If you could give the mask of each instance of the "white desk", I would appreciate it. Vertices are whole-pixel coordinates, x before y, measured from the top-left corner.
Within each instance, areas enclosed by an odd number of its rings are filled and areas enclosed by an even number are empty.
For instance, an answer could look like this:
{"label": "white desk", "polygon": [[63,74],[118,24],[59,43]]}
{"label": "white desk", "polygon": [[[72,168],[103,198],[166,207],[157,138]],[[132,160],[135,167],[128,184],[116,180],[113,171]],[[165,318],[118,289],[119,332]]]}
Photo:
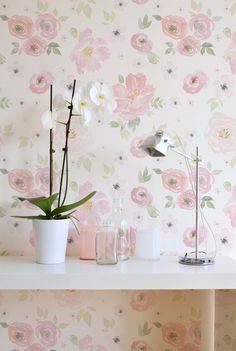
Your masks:
{"label": "white desk", "polygon": [[142,289],[202,289],[206,290],[227,289],[236,289],[236,261],[226,257],[221,257],[217,258],[215,265],[203,267],[179,265],[177,257],[163,257],[158,261],[146,261],[131,259],[113,266],[103,266],[97,265],[95,261],[82,261],[75,257],[67,257],[65,264],[49,265],[45,265],[35,264],[35,257],[19,256],[6,256],[0,258],[0,290],[19,290],[24,289],[33,290],[37,289],[46,290],[66,289],[101,290]]}

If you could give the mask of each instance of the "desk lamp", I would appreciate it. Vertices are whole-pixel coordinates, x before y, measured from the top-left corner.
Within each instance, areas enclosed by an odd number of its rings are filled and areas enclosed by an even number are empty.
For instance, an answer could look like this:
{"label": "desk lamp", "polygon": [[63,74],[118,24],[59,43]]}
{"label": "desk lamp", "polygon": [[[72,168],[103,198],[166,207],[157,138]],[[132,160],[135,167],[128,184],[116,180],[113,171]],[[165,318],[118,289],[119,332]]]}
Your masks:
{"label": "desk lamp", "polygon": [[[176,149],[171,139],[167,134],[162,131],[157,131],[154,136],[150,136],[146,139],[139,148],[152,157],[162,157],[167,156],[169,150],[173,151],[178,154],[189,160],[194,161],[196,165],[196,169],[195,177],[196,175],[195,186],[195,197],[196,201],[195,214],[195,246],[194,251],[190,253],[195,255],[189,258],[187,253],[182,257],[180,257],[179,262],[180,264],[191,265],[210,265],[214,263],[214,258],[208,257],[204,251],[198,251],[199,227],[199,173],[199,162],[201,162],[198,152],[198,147],[196,147],[196,153],[194,158]],[[205,256],[201,255],[205,253]]]}

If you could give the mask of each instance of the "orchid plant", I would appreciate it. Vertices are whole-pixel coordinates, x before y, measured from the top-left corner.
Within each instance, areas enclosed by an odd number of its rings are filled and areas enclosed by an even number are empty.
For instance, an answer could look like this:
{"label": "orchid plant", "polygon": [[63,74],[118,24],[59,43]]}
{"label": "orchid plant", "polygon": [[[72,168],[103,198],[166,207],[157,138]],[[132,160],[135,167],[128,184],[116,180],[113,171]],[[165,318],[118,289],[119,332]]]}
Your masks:
{"label": "orchid plant", "polygon": [[[50,220],[55,219],[64,219],[73,217],[72,215],[76,210],[80,206],[91,199],[96,194],[96,190],[90,193],[79,201],[65,205],[65,203],[68,191],[69,177],[69,139],[71,122],[72,118],[80,118],[81,124],[88,125],[93,111],[99,109],[113,111],[115,107],[115,103],[109,89],[104,83],[98,82],[89,85],[85,88],[79,88],[75,93],[76,80],[74,80],[70,97],[68,89],[63,95],[59,94],[52,98],[52,84],[50,87],[50,109],[42,114],[42,124],[44,128],[49,130],[50,134],[49,159],[49,197],[42,196],[40,197],[28,198],[18,197],[20,201],[27,201],[39,208],[43,213],[36,216],[13,216],[18,218]],[[65,129],[65,141],[64,146],[62,149],[63,154],[62,159],[62,163],[60,175],[59,191],[53,194],[54,164],[54,155],[55,151],[53,145],[55,127],[57,123],[64,125]],[[69,113],[67,121],[58,121],[57,112],[53,110],[53,105],[57,105],[57,110],[63,109],[67,106]],[[73,112],[75,109],[76,113]]]}

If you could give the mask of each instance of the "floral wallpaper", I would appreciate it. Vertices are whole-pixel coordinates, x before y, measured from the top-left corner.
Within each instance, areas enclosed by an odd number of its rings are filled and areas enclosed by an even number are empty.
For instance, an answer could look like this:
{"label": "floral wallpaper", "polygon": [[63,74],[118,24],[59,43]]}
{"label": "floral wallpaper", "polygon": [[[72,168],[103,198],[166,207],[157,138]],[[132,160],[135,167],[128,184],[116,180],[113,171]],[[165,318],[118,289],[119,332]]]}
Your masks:
{"label": "floral wallpaper", "polygon": [[[194,222],[195,199],[192,187],[194,179],[194,165],[186,165],[184,159],[173,153],[162,159],[151,159],[138,148],[144,138],[158,129],[166,131],[173,139],[176,147],[193,156],[197,145],[203,160],[200,169],[200,187],[202,219],[199,238],[201,248],[213,254],[235,256],[236,196],[235,170],[236,160],[235,78],[236,68],[236,31],[235,27],[236,5],[235,0],[124,0],[70,0],[66,1],[24,0],[0,0],[0,179],[1,185],[0,210],[0,255],[33,255],[34,241],[31,223],[10,216],[17,214],[35,213],[35,209],[28,203],[20,203],[18,196],[30,197],[48,194],[49,183],[48,152],[48,132],[41,127],[41,115],[49,106],[49,86],[53,83],[54,109],[60,105],[58,94],[71,91],[74,78],[78,87],[85,87],[91,82],[102,81],[110,88],[116,105],[112,112],[101,111],[93,114],[88,125],[82,125],[74,118],[70,139],[70,169],[69,198],[73,202],[94,189],[97,195],[86,205],[80,208],[77,215],[82,224],[99,224],[109,215],[113,197],[123,197],[130,226],[135,227],[152,224],[160,229],[162,253],[178,254],[192,250],[195,241]],[[0,339],[7,351],[84,350],[104,351],[109,350],[155,351],[200,351],[201,308],[196,308],[192,293],[158,292],[127,292],[106,293],[58,292],[3,292],[0,298],[1,320]],[[216,305],[216,350],[235,350],[235,296],[233,291],[217,292]],[[55,132],[56,152],[54,185],[58,186],[63,129],[63,125],[58,125]],[[71,226],[68,241],[68,255],[78,255],[78,236]],[[61,121],[65,116],[65,110],[59,110]],[[124,329],[126,324],[131,330],[128,336]],[[172,306],[167,310],[160,301]],[[110,302],[104,308],[104,300]],[[218,305],[217,300],[226,302]]]}

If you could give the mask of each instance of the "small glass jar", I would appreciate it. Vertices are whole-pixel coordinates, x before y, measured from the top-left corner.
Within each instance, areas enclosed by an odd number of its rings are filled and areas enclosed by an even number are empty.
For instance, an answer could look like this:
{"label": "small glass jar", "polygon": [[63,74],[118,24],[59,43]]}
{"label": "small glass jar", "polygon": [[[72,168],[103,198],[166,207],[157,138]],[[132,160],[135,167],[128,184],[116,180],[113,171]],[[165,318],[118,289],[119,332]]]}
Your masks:
{"label": "small glass jar", "polygon": [[94,260],[96,259],[95,246],[95,241],[97,229],[97,225],[80,225],[79,228],[79,256],[81,260]]}
{"label": "small glass jar", "polygon": [[116,264],[118,260],[117,259],[117,237],[116,228],[112,225],[108,223],[104,223],[103,225],[99,226],[98,225],[96,236],[96,260],[97,264],[105,265],[108,264]]}

